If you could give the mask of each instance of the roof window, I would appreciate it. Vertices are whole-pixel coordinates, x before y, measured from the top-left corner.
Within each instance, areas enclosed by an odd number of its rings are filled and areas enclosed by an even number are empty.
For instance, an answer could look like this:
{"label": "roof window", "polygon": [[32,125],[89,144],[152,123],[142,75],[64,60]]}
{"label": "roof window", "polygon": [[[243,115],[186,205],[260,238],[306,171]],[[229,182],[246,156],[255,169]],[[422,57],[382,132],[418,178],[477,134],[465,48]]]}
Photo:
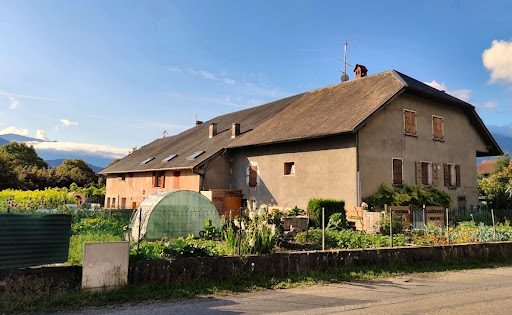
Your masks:
{"label": "roof window", "polygon": [[177,154],[173,154],[171,155],[170,155],[163,159],[161,162],[168,162],[172,160],[173,159],[178,156]]}
{"label": "roof window", "polygon": [[144,160],[139,164],[143,165],[146,164],[154,159],[154,157],[149,157],[151,158],[148,158]]}
{"label": "roof window", "polygon": [[191,160],[196,158],[204,153],[206,151],[197,151],[195,152],[188,157],[187,159]]}

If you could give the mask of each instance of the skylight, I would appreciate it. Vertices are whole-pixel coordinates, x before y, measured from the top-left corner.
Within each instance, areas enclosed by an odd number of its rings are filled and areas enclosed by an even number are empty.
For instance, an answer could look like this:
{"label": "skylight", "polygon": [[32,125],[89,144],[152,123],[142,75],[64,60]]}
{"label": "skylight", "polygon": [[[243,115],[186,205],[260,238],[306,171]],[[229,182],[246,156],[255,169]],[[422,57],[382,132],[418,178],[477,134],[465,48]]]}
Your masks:
{"label": "skylight", "polygon": [[151,157],[146,159],[139,164],[143,165],[146,164],[154,159],[154,157]]}
{"label": "skylight", "polygon": [[187,159],[191,160],[196,158],[205,152],[206,151],[197,151],[195,152],[187,158]]}
{"label": "skylight", "polygon": [[163,159],[162,162],[168,162],[178,156],[176,155],[178,154],[174,154],[170,155]]}

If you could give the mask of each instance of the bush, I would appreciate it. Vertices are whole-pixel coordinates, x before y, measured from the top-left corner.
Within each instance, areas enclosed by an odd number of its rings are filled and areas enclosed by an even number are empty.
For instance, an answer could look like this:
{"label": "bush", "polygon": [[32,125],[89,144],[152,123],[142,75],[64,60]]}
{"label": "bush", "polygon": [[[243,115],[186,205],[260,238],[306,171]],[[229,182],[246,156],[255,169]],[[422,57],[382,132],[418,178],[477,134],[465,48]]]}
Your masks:
{"label": "bush", "polygon": [[307,211],[312,222],[312,226],[317,227],[321,227],[322,219],[322,208],[324,208],[325,214],[325,224],[329,223],[330,216],[335,213],[341,213],[340,219],[344,222],[341,224],[347,225],[346,216],[344,207],[346,203],[342,200],[326,199],[311,199],[308,203]]}
{"label": "bush", "polygon": [[[325,244],[326,248],[352,249],[359,248],[365,248],[388,247],[390,246],[390,237],[386,235],[367,234],[361,231],[343,230],[339,231],[331,230],[325,230]],[[320,249],[322,245],[322,229],[311,229],[307,232],[301,232],[296,235],[295,241],[300,244],[307,244],[315,248]],[[394,246],[403,246],[408,240],[408,238],[402,234],[394,235]]]}
{"label": "bush", "polygon": [[332,214],[327,225],[327,229],[336,230],[341,231],[339,230],[347,229],[348,227],[346,217],[344,217],[342,213],[336,213]]}
{"label": "bush", "polygon": [[370,207],[381,207],[386,204],[392,206],[424,205],[449,207],[452,202],[451,195],[434,187],[426,187],[422,185],[404,185],[401,187],[392,188],[386,184],[382,184],[378,192],[366,198],[365,201]]}
{"label": "bush", "polygon": [[[389,235],[390,233],[390,214],[386,214],[381,216],[379,221],[380,229],[380,233],[384,235]],[[399,216],[393,216],[393,234],[399,234],[403,233],[403,225],[404,221],[403,217]]]}
{"label": "bush", "polygon": [[132,243],[131,246],[130,255],[138,258],[139,259],[165,259],[183,257],[202,257],[218,255],[217,243],[213,241],[197,240],[190,236],[186,238],[181,237],[165,241],[147,242],[144,241],[139,244],[139,255],[137,255],[137,243]]}

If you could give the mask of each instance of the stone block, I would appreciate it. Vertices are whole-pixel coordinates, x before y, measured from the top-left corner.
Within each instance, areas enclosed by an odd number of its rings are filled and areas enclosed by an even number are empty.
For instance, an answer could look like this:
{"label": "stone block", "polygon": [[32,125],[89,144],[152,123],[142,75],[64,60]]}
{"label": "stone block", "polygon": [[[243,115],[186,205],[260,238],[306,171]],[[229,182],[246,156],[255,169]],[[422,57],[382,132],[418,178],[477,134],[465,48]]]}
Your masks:
{"label": "stone block", "polygon": [[129,246],[129,242],[107,242],[105,243],[85,243],[84,248],[82,276],[82,289],[89,289],[108,288],[127,284],[128,276]]}

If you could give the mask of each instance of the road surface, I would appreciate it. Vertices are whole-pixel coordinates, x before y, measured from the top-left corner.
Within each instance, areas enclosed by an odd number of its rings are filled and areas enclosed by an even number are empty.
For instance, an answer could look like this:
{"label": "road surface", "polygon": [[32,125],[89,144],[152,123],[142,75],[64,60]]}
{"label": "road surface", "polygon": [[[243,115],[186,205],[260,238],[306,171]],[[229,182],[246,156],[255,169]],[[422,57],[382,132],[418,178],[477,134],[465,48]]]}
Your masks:
{"label": "road surface", "polygon": [[394,277],[378,281],[309,286],[289,289],[260,291],[247,293],[202,297],[172,302],[163,302],[113,308],[103,308],[78,312],[78,314],[96,315],[105,314],[274,314],[410,314],[512,314],[512,268],[484,269]]}

